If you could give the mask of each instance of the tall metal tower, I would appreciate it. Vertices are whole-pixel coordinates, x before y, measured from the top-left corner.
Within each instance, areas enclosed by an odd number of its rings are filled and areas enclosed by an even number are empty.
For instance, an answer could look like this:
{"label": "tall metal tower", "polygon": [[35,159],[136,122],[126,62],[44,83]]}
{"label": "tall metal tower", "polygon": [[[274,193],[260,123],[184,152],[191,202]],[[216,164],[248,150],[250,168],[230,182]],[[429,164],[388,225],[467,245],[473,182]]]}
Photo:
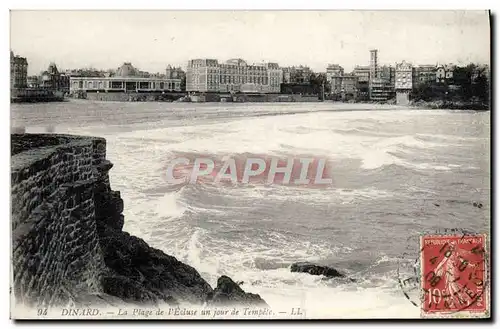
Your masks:
{"label": "tall metal tower", "polygon": [[370,50],[370,80],[377,78],[379,78],[378,59],[378,51],[377,49],[374,49]]}
{"label": "tall metal tower", "polygon": [[373,49],[371,50],[370,51],[370,63],[369,90],[369,98],[372,99],[373,91],[373,81],[378,78],[378,51],[377,49]]}

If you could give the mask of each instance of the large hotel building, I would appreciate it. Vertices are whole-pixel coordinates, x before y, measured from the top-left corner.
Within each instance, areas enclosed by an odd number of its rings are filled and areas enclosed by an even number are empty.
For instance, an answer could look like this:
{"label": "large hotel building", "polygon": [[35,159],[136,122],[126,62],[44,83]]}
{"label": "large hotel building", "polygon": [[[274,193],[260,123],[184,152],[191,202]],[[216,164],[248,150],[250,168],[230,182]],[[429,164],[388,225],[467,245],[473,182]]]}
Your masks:
{"label": "large hotel building", "polygon": [[281,84],[283,80],[283,71],[277,63],[268,63],[248,65],[243,59],[230,59],[224,63],[220,63],[215,59],[193,59],[188,62],[186,76],[186,90],[189,92],[233,92],[256,93],[279,93]]}

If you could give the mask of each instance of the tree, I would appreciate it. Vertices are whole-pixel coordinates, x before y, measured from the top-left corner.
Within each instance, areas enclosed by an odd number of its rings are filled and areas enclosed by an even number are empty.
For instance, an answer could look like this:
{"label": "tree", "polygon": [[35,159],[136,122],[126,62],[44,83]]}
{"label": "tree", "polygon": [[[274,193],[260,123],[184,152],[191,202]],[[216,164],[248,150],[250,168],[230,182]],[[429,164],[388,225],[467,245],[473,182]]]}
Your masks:
{"label": "tree", "polygon": [[471,63],[465,66],[457,66],[453,71],[453,78],[450,84],[446,83],[439,83],[434,81],[430,81],[419,84],[413,89],[413,96],[414,100],[433,101],[439,100],[450,101],[474,102],[489,103],[489,71],[487,66],[482,66]]}
{"label": "tree", "polygon": [[439,83],[432,81],[430,82],[428,81],[423,83],[418,84],[413,91],[413,99],[426,101],[443,100],[445,99],[448,91],[447,85],[443,83]]}
{"label": "tree", "polygon": [[290,82],[293,83],[304,83],[304,79],[303,72],[298,70],[293,69],[290,73]]}
{"label": "tree", "polygon": [[458,87],[458,95],[453,95],[457,98],[465,100],[469,100],[472,96],[472,76],[475,69],[475,64],[470,64],[464,67],[455,67],[453,74],[453,84]]}
{"label": "tree", "polygon": [[474,64],[471,63],[464,67],[458,67],[453,71],[454,77],[453,75],[454,84],[458,87],[459,95],[456,97],[466,101],[474,101],[489,102],[489,81],[488,77],[489,73],[487,67]]}
{"label": "tree", "polygon": [[184,75],[186,74],[182,75],[181,80],[180,87],[182,91],[185,91],[186,89],[186,75]]}
{"label": "tree", "polygon": [[318,74],[312,73],[310,77],[310,83],[313,87],[314,90],[320,94],[324,87],[324,93],[328,93],[331,91],[331,87],[328,81],[325,73],[320,73]]}
{"label": "tree", "polygon": [[477,73],[473,82],[472,87],[472,93],[473,97],[477,97],[481,101],[485,103],[490,103],[490,97],[489,93],[490,89],[489,80],[489,70],[485,67],[477,68]]}

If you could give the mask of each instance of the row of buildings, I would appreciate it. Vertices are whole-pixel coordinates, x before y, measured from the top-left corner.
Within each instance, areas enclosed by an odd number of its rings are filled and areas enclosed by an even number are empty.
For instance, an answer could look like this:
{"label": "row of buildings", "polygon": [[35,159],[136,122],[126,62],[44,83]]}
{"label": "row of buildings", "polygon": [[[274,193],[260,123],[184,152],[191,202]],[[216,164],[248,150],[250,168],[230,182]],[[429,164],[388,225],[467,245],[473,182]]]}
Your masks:
{"label": "row of buildings", "polygon": [[64,92],[69,86],[69,77],[62,75],[60,75],[55,64],[49,65],[48,71],[44,71],[38,76],[28,76],[28,62],[26,58],[16,55],[11,51],[10,54],[10,94],[11,102],[38,101],[47,101],[60,100],[64,99]]}
{"label": "row of buildings", "polygon": [[36,76],[28,76],[28,62],[26,58],[15,54],[11,50],[10,55],[10,85],[11,89],[43,88],[59,90],[69,90],[69,76],[64,74],[59,73],[58,69],[54,63],[51,63],[47,69]]}
{"label": "row of buildings", "polygon": [[[370,61],[368,66],[356,66],[352,72],[348,73],[344,72],[344,68],[338,64],[330,64],[326,69],[326,80],[329,85],[331,99],[345,100],[354,99],[358,100],[382,102],[395,98],[398,103],[408,103],[412,90],[421,84],[430,82],[443,83],[453,80],[454,65],[422,65],[416,66],[404,61],[393,66],[379,65],[378,50],[370,50]],[[282,84],[308,85],[314,73],[308,66],[281,67],[276,63],[267,63],[249,64],[241,58],[221,62],[216,59],[195,59],[188,61],[186,76],[186,91],[191,92],[209,92],[222,93],[231,92],[254,93],[276,93],[283,92]]]}
{"label": "row of buildings", "polygon": [[[164,74],[156,73],[152,74],[135,68],[130,62],[125,62],[119,68],[105,71],[89,69],[59,71],[55,64],[51,63],[46,71],[37,76],[27,76],[28,63],[25,57],[15,56],[11,51],[11,88],[44,88],[62,91],[66,93],[95,92],[149,92],[186,91],[192,93],[264,93],[305,93],[318,92],[316,88],[309,88],[315,73],[307,66],[280,67],[277,62],[250,64],[240,58],[231,59],[224,62],[213,59],[193,59],[188,61],[186,73],[179,67],[167,66]],[[412,91],[420,85],[428,83],[447,83],[453,79],[454,65],[413,65],[404,61],[393,66],[379,64],[378,51],[374,48],[370,53],[369,65],[355,67],[352,72],[346,73],[340,64],[329,64],[325,74],[329,98],[337,100],[351,100],[383,102],[392,99],[401,104],[408,103]]]}
{"label": "row of buildings", "polygon": [[[314,73],[309,67],[305,66],[280,67],[277,63],[270,62],[249,64],[244,60],[240,58],[235,58],[222,62],[215,59],[206,59],[193,59],[188,61],[186,73],[186,91],[191,92],[195,92],[234,93],[238,92],[245,93],[281,93],[285,90],[301,90],[301,88],[294,88],[302,86],[303,93],[308,93],[313,90],[307,87]],[[287,88],[282,87],[287,84]]]}
{"label": "row of buildings", "polygon": [[168,65],[164,74],[157,73],[153,74],[139,70],[130,63],[126,62],[115,70],[99,71],[100,70],[87,69],[59,71],[55,63],[50,63],[47,69],[38,75],[28,76],[28,62],[26,58],[17,56],[11,50],[11,70],[10,74],[11,80],[11,90],[34,89],[39,89],[59,91],[65,93],[94,92],[151,92],[180,91],[183,89],[181,85],[183,79],[185,79],[185,72],[179,67],[173,67]]}
{"label": "row of buildings", "polygon": [[408,103],[412,91],[420,85],[430,83],[450,83],[453,79],[454,65],[422,65],[414,66],[410,63],[403,61],[393,66],[385,65],[379,66],[378,51],[375,49],[370,51],[370,61],[369,65],[363,66],[356,66],[353,71],[349,73],[345,73],[343,67],[337,64],[330,64],[326,69],[326,76],[331,88],[331,98],[336,99],[347,100],[352,99],[376,101],[383,102],[395,98],[397,103],[402,104]]}

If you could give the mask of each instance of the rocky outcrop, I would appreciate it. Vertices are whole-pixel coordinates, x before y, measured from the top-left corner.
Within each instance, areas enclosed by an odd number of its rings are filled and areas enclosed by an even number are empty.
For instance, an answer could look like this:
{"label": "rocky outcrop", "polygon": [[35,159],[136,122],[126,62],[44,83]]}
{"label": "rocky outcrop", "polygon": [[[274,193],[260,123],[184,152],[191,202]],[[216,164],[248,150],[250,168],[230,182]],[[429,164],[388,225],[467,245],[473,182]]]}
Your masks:
{"label": "rocky outcrop", "polygon": [[228,277],[221,277],[215,290],[208,284],[194,268],[159,250],[151,247],[143,240],[123,231],[124,219],[123,213],[124,205],[119,192],[111,190],[108,173],[114,164],[105,159],[106,141],[102,138],[62,135],[32,134],[12,135],[11,162],[12,226],[14,293],[17,302],[32,306],[82,305],[89,306],[94,303],[118,305],[121,301],[128,304],[155,305],[161,303],[176,305],[180,303],[223,305],[265,305],[264,301],[257,295],[246,293]]}
{"label": "rocky outcrop", "polygon": [[298,262],[300,263],[295,263],[291,265],[291,272],[298,272],[307,273],[313,275],[322,275],[329,278],[338,277],[342,278],[346,276],[335,269],[327,266],[322,266],[311,263],[305,262]]}
{"label": "rocky outcrop", "polygon": [[175,304],[180,301],[196,304],[202,304],[212,290],[210,286],[199,274],[194,268],[179,261],[174,257],[167,255],[161,251],[150,247],[141,239],[124,232],[107,227],[99,231],[100,241],[105,263],[110,271],[103,278],[103,292],[119,297],[128,302],[155,304],[159,302],[166,302],[170,304]]}
{"label": "rocky outcrop", "polygon": [[490,110],[490,106],[487,102],[473,101],[447,100],[449,101],[439,100],[435,100],[429,101],[419,100],[410,103],[410,106],[423,108],[436,109],[448,109],[465,110],[486,111]]}
{"label": "rocky outcrop", "polygon": [[149,304],[166,303],[174,305],[181,301],[196,304],[202,304],[213,290],[194,268],[179,261],[174,257],[167,255],[160,250],[150,247],[145,241],[126,232],[122,231],[124,220],[122,213],[124,205],[119,192],[110,190],[108,171],[113,167],[111,162],[105,160],[96,166],[95,174],[97,178],[94,189],[94,200],[96,207],[96,217],[97,229],[101,249],[107,269],[102,278],[103,292],[120,298],[130,303]]}
{"label": "rocky outcrop", "polygon": [[239,305],[253,307],[268,307],[267,303],[257,294],[247,293],[242,290],[237,283],[236,283],[230,278],[226,276],[221,276],[217,282],[217,286],[213,292],[209,296],[207,301],[209,305],[220,306],[228,306],[236,304]]}

